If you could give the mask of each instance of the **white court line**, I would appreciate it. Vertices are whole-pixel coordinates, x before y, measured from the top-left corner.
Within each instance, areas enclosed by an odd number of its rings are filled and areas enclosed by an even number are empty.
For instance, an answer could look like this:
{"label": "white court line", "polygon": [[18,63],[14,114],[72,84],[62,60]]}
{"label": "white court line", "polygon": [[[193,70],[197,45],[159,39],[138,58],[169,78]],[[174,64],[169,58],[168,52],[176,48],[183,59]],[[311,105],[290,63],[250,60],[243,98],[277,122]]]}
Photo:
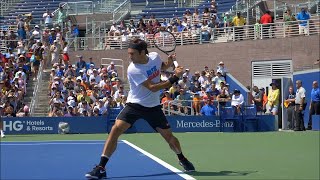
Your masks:
{"label": "white court line", "polygon": [[168,169],[185,179],[188,180],[194,180],[196,179],[191,176],[174,167],[157,157],[148,152],[133,144],[125,140],[122,140],[122,141],[138,151],[155,161],[163,166]]}

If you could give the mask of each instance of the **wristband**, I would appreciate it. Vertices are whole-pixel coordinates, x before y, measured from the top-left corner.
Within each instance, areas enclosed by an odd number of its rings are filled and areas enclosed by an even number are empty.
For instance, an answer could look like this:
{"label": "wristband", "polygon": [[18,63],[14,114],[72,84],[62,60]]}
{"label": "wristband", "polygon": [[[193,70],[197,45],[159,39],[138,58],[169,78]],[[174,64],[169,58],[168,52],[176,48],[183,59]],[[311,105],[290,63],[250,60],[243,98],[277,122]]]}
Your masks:
{"label": "wristband", "polygon": [[173,84],[179,81],[179,77],[178,77],[175,75],[173,76],[168,79],[171,84]]}

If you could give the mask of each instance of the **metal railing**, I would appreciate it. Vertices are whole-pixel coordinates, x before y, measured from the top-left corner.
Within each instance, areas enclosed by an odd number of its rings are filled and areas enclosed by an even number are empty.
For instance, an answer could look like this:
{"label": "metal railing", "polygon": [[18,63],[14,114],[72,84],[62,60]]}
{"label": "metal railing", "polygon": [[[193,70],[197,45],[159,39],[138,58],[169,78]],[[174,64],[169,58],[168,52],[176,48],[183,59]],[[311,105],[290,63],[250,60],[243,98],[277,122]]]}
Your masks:
{"label": "metal railing", "polygon": [[107,68],[111,63],[112,62],[113,62],[118,75],[118,77],[121,72],[121,75],[122,81],[126,80],[125,79],[125,74],[124,61],[122,59],[108,58],[101,58],[100,65],[106,66],[104,67]]}
{"label": "metal railing", "polygon": [[33,96],[32,100],[31,98],[30,109],[30,116],[33,116],[34,114],[35,108],[37,107],[39,98],[38,93],[41,86],[42,79],[43,71],[43,62],[41,62],[38,73],[37,77],[37,81],[34,87]]}
{"label": "metal railing", "polygon": [[[174,100],[169,100],[162,103],[161,102],[163,112],[167,115],[174,115],[189,116],[200,115],[201,108],[206,104],[206,100],[182,100],[172,99]],[[220,109],[222,109],[222,107],[220,103],[225,103],[225,106],[231,106],[231,99],[222,101],[224,100],[217,101],[219,100],[213,100],[211,101],[213,105],[216,109],[216,115],[220,115]],[[246,103],[242,104],[245,105]],[[190,96],[191,98],[191,93]],[[200,107],[195,107],[198,106]]]}
{"label": "metal railing", "polygon": [[82,1],[78,2],[69,2],[65,3],[65,8],[67,11],[67,15],[74,15],[89,14],[93,14],[94,12],[94,5],[93,1]]}
{"label": "metal railing", "polygon": [[113,11],[113,21],[116,22],[120,21],[123,18],[131,12],[131,1],[129,0],[125,0],[124,2]]}
{"label": "metal railing", "polygon": [[[239,27],[213,28],[206,28],[206,30],[200,28],[182,32],[172,32],[176,37],[177,45],[186,45],[208,43],[213,43],[230,42],[246,40],[255,40],[271,38],[284,38],[305,35],[315,35],[320,34],[320,22],[319,18],[306,21],[301,21],[281,22],[273,23],[262,25],[263,24],[255,25],[247,25]],[[127,49],[129,41],[136,37],[145,40],[149,45],[149,47],[153,47],[153,34],[143,34],[145,33],[135,34],[123,35],[115,33],[116,34],[112,36],[107,34],[105,36],[95,37],[83,37],[77,38],[78,40],[79,50],[88,49],[102,50],[107,49]],[[302,23],[305,22],[307,26],[299,26],[299,23]]]}
{"label": "metal railing", "polygon": [[9,11],[9,8],[15,3],[20,1],[18,0],[1,0],[0,12],[0,16],[3,16],[8,9]]}

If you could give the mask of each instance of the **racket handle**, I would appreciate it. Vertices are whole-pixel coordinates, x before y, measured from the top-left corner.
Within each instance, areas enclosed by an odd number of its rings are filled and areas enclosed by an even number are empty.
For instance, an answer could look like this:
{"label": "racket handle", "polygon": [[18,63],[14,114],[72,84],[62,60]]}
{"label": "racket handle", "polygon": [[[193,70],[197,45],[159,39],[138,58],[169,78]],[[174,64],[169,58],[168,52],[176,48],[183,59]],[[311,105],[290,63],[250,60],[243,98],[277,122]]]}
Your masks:
{"label": "racket handle", "polygon": [[173,62],[173,63],[176,69],[178,67],[178,63],[175,59]]}

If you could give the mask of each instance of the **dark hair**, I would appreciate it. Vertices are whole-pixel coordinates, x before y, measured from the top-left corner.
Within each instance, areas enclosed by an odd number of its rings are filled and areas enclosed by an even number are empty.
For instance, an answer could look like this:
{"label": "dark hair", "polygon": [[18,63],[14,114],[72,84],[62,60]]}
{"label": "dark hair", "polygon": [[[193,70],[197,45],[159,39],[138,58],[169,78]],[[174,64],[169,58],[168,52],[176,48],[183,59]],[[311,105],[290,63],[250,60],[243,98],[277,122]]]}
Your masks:
{"label": "dark hair", "polygon": [[127,48],[130,48],[138,50],[141,55],[141,51],[144,50],[145,50],[145,54],[148,54],[147,46],[148,48],[148,46],[146,42],[145,41],[138,38],[134,38],[136,39],[131,40],[129,44],[129,47]]}

